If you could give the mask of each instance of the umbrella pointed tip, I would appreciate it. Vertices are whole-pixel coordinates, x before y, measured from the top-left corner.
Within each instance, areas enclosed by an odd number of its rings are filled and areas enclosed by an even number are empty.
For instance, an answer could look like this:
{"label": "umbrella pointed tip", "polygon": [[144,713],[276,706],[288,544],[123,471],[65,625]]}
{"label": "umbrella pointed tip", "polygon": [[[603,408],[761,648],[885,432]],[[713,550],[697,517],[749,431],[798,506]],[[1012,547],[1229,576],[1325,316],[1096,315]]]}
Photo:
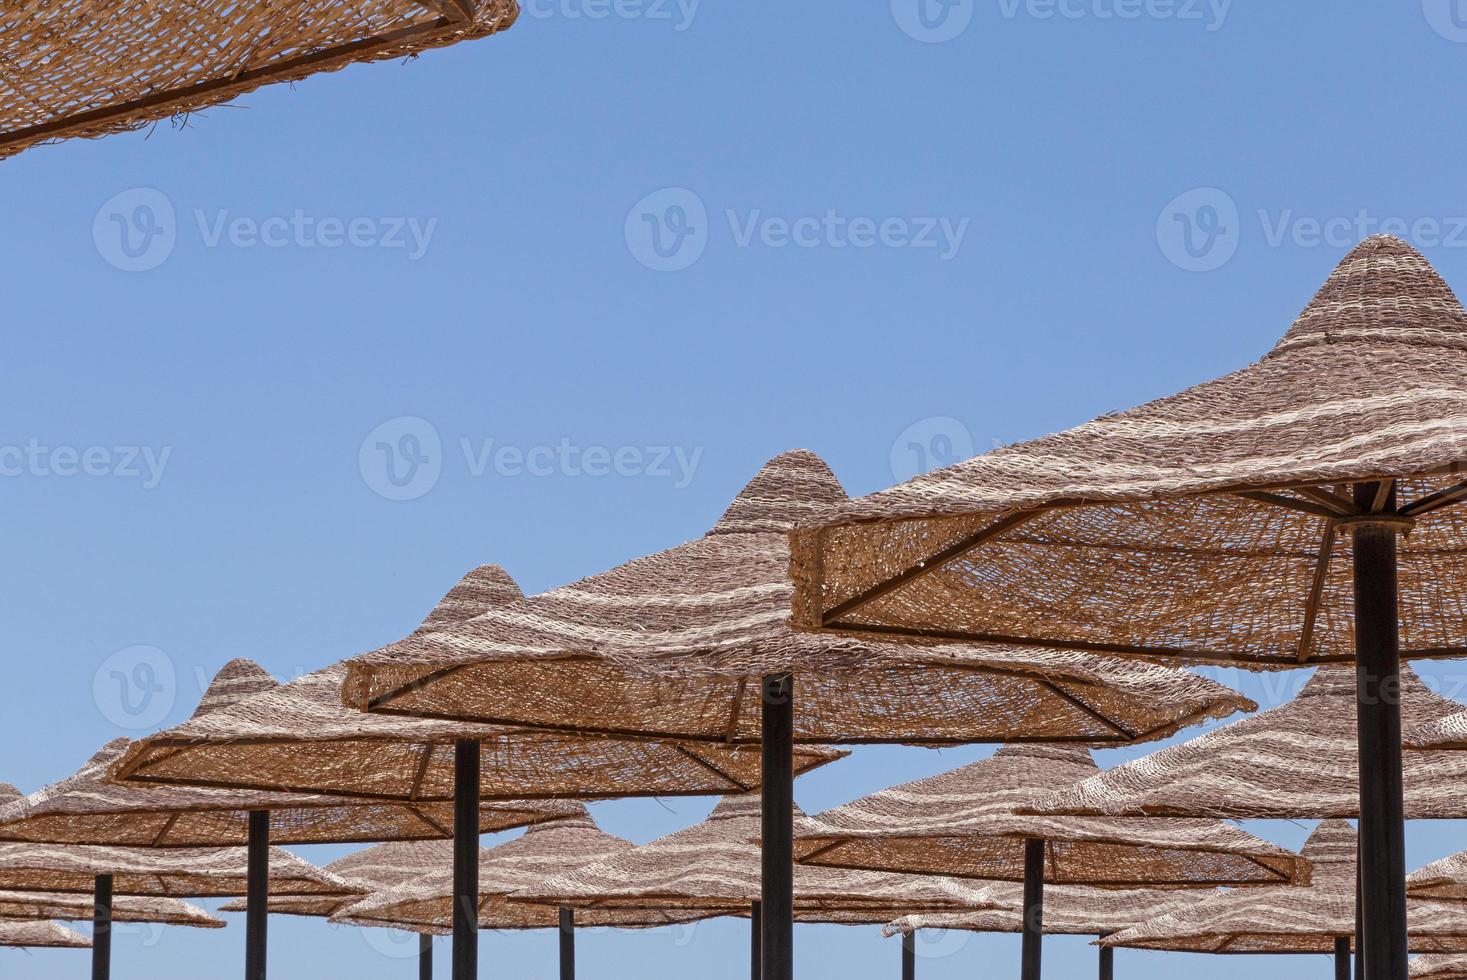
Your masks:
{"label": "umbrella pointed tip", "polygon": [[470,571],[444,596],[423,621],[422,628],[439,628],[471,619],[493,609],[506,605],[523,598],[523,592],[510,574],[497,564],[484,564]]}
{"label": "umbrella pointed tip", "polygon": [[822,508],[846,501],[848,497],[835,475],[820,456],[808,450],[796,449],[781,453],[766,463],[734,499],[710,534],[735,533],[787,533],[798,523],[816,515]]}
{"label": "umbrella pointed tip", "polygon": [[225,664],[216,674],[206,689],[192,717],[196,718],[214,711],[231,706],[253,695],[274,689],[279,683],[260,665],[251,659],[237,658]]}

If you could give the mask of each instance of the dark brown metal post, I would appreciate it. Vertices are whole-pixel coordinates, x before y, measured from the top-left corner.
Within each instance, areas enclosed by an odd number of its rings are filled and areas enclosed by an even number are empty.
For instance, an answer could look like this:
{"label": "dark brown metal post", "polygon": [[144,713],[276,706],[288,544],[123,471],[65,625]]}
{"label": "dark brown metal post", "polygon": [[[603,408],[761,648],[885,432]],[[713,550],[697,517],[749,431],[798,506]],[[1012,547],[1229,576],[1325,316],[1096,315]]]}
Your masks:
{"label": "dark brown metal post", "polygon": [[1351,940],[1347,937],[1337,937],[1335,941],[1335,980],[1351,980]]}
{"label": "dark brown metal post", "polygon": [[93,980],[110,980],[110,970],[112,927],[113,879],[112,875],[97,875],[94,880],[92,975]]}
{"label": "dark brown metal post", "polygon": [[901,965],[902,980],[915,980],[916,976],[915,947],[916,934],[915,930],[902,934],[901,941]]}
{"label": "dark brown metal post", "polygon": [[250,811],[247,820],[246,945],[245,968],[246,980],[265,980],[267,971],[267,943],[269,884],[269,813],[265,811]]}
{"label": "dark brown metal post", "polygon": [[[1360,857],[1365,971],[1370,980],[1406,980],[1408,970],[1401,731],[1397,561],[1397,526],[1387,523],[1355,525],[1353,545],[1360,788]],[[1375,484],[1356,485],[1356,500],[1368,508],[1377,494]],[[1394,493],[1385,510],[1394,508]]]}
{"label": "dark brown metal post", "polygon": [[1355,933],[1355,980],[1364,980],[1364,969],[1363,952],[1364,945],[1362,881],[1360,874],[1359,839],[1357,834],[1357,848],[1355,872],[1356,876]]}
{"label": "dark brown metal post", "polygon": [[1044,877],[1045,873],[1044,864],[1045,848],[1043,840],[1031,839],[1025,842],[1023,929],[1021,959],[1021,980],[1040,980],[1043,924]]}
{"label": "dark brown metal post", "polygon": [[762,833],[761,837],[762,869],[761,893],[762,907],[762,980],[793,980],[793,738],[794,678],[790,675],[764,677],[762,688]]}
{"label": "dark brown metal post", "polygon": [[[1114,947],[1102,946],[1099,950],[1099,980],[1113,980],[1114,972]],[[1100,938],[1104,938],[1112,933],[1106,932],[1100,934]]]}
{"label": "dark brown metal post", "polygon": [[455,786],[453,872],[454,884],[452,980],[477,980],[477,954],[479,862],[479,818],[481,783],[481,759],[480,744],[474,740],[460,740],[455,743]]}
{"label": "dark brown metal post", "polygon": [[418,956],[419,968],[419,980],[433,980],[433,937],[428,934],[419,934],[419,952]]}
{"label": "dark brown metal post", "polygon": [[762,903],[756,900],[751,903],[751,980],[761,980],[762,960],[761,944],[762,936]]}
{"label": "dark brown metal post", "polygon": [[574,913],[572,909],[562,906],[559,910],[559,934],[560,980],[575,980],[575,938]]}

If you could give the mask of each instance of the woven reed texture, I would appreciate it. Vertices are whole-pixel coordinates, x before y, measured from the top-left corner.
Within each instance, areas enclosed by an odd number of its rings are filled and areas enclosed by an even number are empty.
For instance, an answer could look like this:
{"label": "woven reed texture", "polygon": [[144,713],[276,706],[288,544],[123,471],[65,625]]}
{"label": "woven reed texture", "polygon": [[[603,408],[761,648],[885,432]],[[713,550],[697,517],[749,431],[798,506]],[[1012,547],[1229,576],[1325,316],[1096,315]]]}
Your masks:
{"label": "woven reed texture", "polygon": [[[337,843],[451,837],[452,807],[447,803],[389,803],[317,795],[111,782],[107,774],[133,743],[121,738],[108,743],[74,775],[25,797],[0,806],[0,841],[166,847],[245,845],[249,811],[269,810],[272,841],[279,843]],[[264,670],[249,660],[235,660],[225,666],[210,684],[190,723],[198,724],[255,696],[264,696],[279,686]],[[506,801],[486,804],[481,808],[481,832],[495,832],[554,817],[566,811],[554,802]]]}
{"label": "woven reed texture", "polygon": [[[90,921],[96,910],[92,895],[39,892],[0,891],[0,920],[33,919],[54,919],[74,921]],[[115,922],[152,923],[214,929],[225,927],[226,923],[198,907],[175,899],[137,896],[120,896],[113,899],[112,917]]]}
{"label": "woven reed texture", "polygon": [[[1442,718],[1423,723],[1413,729],[1408,722],[1403,737],[1404,748],[1430,752],[1433,757],[1440,751],[1460,752],[1467,749],[1467,711],[1459,710]],[[1422,753],[1418,752],[1407,752],[1405,761],[1408,766]]]}
{"label": "woven reed texture", "polygon": [[[452,867],[453,842],[449,840],[386,843],[355,852],[325,866],[324,870],[369,894],[418,880],[426,875]],[[362,900],[362,895],[345,896],[271,896],[268,904],[271,913],[315,917],[329,917]],[[221,906],[221,912],[243,912],[247,908],[243,899]],[[576,804],[567,804],[563,813],[575,813]]]}
{"label": "woven reed texture", "polygon": [[1467,852],[1461,852],[1428,864],[1407,876],[1408,895],[1419,899],[1436,901],[1467,902]]}
{"label": "woven reed texture", "polygon": [[794,535],[795,619],[804,628],[1049,645],[1187,661],[1232,661],[1258,669],[1353,659],[1349,516],[1360,513],[1351,491],[1393,477],[1399,510],[1414,513],[1414,532],[1400,540],[1401,639],[1407,658],[1467,654],[1460,585],[1467,577],[1467,513],[1430,494],[1460,486],[1467,451],[1467,312],[1422,255],[1398,239],[1378,235],[1363,242],[1346,257],[1270,355],[1240,371],[1152,403],[1029,442],[1008,446],[847,504],[811,521]]}
{"label": "woven reed texture", "polygon": [[[113,875],[115,895],[191,898],[231,897],[246,894],[247,853],[245,848],[188,848],[170,849],[28,844],[0,844],[0,890],[92,894],[97,874]],[[317,896],[362,894],[362,890],[278,847],[269,849],[269,887],[272,894]]]}
{"label": "woven reed texture", "polygon": [[[559,877],[532,881],[512,896],[513,901],[570,906],[579,909],[677,910],[710,913],[739,913],[761,897],[759,834],[761,821],[758,795],[725,797],[704,822]],[[865,912],[878,924],[904,912],[931,910],[970,910],[996,907],[983,888],[940,876],[916,876],[805,867],[794,869],[794,908],[808,916],[801,921],[820,921],[823,913]]]}
{"label": "woven reed texture", "polygon": [[6,804],[23,797],[23,795],[13,784],[0,782],[0,805]]}
{"label": "woven reed texture", "polygon": [[[1219,894],[1206,901],[1100,940],[1102,945],[1157,950],[1214,953],[1332,953],[1336,939],[1353,937],[1355,926],[1355,882],[1356,836],[1352,827],[1340,819],[1320,823],[1301,852],[1313,863],[1314,873],[1309,886],[1248,888]],[[1440,903],[1413,901],[1408,904],[1409,945],[1413,952],[1454,952],[1467,950],[1467,910]]]}
{"label": "woven reed texture", "polygon": [[[1093,776],[1074,786],[1037,799],[1032,812],[1055,815],[1138,816],[1201,816],[1231,819],[1317,819],[1358,817],[1357,693],[1355,671],[1352,665],[1323,665],[1293,701]],[[1467,803],[1459,789],[1467,778],[1467,753],[1413,752],[1405,754],[1405,802],[1407,819],[1451,819],[1467,817]],[[1404,728],[1423,725],[1461,711],[1461,704],[1433,693],[1408,666],[1401,671],[1400,692]]]}
{"label": "woven reed texture", "polygon": [[349,663],[345,703],[377,711],[615,734],[750,744],[759,741],[761,676],[796,670],[795,730],[798,743],[893,742],[939,744],[1026,739],[1131,742],[1165,737],[1182,727],[1253,706],[1235,692],[1192,675],[1080,654],[948,646],[931,648],[796,632],[789,627],[788,530],[794,521],[846,496],[825,463],[809,451],[792,451],[775,458],[756,475],[706,537],[433,632],[426,632]]}
{"label": "woven reed texture", "polygon": [[[370,715],[344,706],[341,695],[346,666],[339,663],[135,743],[111,772],[126,783],[329,793],[363,800],[402,801],[450,836],[454,743],[462,738],[479,740],[483,756],[482,796],[487,800],[594,798],[641,795],[682,796],[748,791],[759,785],[760,763],[758,749],[735,746],[686,745],[516,730],[498,726]],[[418,633],[431,632],[432,625],[488,610],[523,597],[504,570],[488,564],[470,573],[433,611]],[[804,747],[796,753],[796,771],[802,773],[842,757],[845,753]],[[545,802],[546,817],[556,816],[555,802]]]}
{"label": "woven reed texture", "polygon": [[1408,976],[1413,980],[1467,980],[1467,956],[1446,954],[1430,954],[1416,958],[1411,961]]}
{"label": "woven reed texture", "polygon": [[1025,841],[1035,838],[1046,841],[1046,880],[1053,883],[1113,887],[1190,887],[1307,882],[1309,866],[1300,856],[1220,821],[1205,819],[1118,820],[1113,818],[1024,816],[1016,812],[1056,786],[1068,786],[1099,772],[1086,748],[1073,746],[1004,746],[991,758],[936,776],[896,786],[805,819],[796,826],[795,856],[800,863],[924,874],[945,874],[988,880],[1023,881]]}
{"label": "woven reed texture", "polygon": [[[1124,930],[1207,900],[1219,892],[1203,889],[1101,889],[1079,886],[1046,887],[1044,898],[1043,927],[1047,935],[1099,935]],[[1023,930],[1023,890],[1020,885],[994,884],[988,887],[992,896],[1005,902],[1007,908],[974,913],[949,913],[908,915],[887,925],[883,933],[887,938],[924,929],[957,930],[984,933],[1017,933]]]}
{"label": "woven reed texture", "polygon": [[211,0],[186,4],[173,0],[127,0],[114,4],[69,5],[31,0],[11,7],[0,29],[0,57],[5,85],[0,86],[0,158],[44,142],[74,137],[99,137],[226,102],[268,83],[297,80],[359,62],[404,58],[425,50],[490,35],[511,26],[519,10],[514,0],[306,0],[269,4]]}
{"label": "woven reed texture", "polygon": [[91,947],[91,940],[82,934],[52,922],[0,921],[0,946],[16,948],[72,948],[83,949]]}
{"label": "woven reed texture", "polygon": [[[479,878],[479,921],[481,928],[512,930],[556,927],[559,920],[558,909],[507,901],[507,896],[521,888],[586,865],[615,858],[636,849],[633,843],[602,832],[584,810],[580,816],[532,826],[522,837],[496,847],[481,849]],[[335,916],[333,920],[366,926],[384,926],[424,932],[451,932],[453,905],[453,879],[450,865],[443,865],[409,882],[373,894]],[[660,911],[590,910],[577,913],[577,926],[654,927],[690,921],[690,917]]]}

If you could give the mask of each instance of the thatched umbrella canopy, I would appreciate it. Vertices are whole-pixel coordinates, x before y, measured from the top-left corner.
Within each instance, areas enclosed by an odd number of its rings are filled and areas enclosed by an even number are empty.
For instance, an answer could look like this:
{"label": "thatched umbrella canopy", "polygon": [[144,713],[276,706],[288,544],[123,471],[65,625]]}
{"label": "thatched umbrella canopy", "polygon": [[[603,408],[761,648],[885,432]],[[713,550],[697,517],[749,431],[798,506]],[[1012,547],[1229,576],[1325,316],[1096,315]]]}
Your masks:
{"label": "thatched umbrella canopy", "polygon": [[1467,312],[1422,255],[1398,239],[1377,235],[1349,253],[1272,353],[1253,366],[1170,397],[942,469],[820,515],[794,536],[795,620],[805,628],[851,636],[1035,644],[1192,662],[1219,661],[1269,669],[1357,659],[1361,684],[1362,864],[1366,881],[1367,970],[1375,980],[1403,980],[1406,973],[1404,851],[1398,707],[1391,696],[1401,658],[1467,654],[1467,621],[1456,612],[1467,569],[1459,559],[1467,526],[1454,504],[1467,498]]}
{"label": "thatched umbrella canopy", "polygon": [[1403,742],[1407,749],[1418,750],[1407,754],[1406,761],[1408,765],[1418,764],[1423,753],[1428,753],[1434,756],[1439,752],[1460,752],[1467,749],[1467,711],[1460,710],[1462,706],[1456,705],[1459,710],[1444,717],[1420,723],[1419,727],[1414,727],[1411,722],[1404,719],[1407,729]]}
{"label": "thatched umbrella canopy", "polygon": [[[447,840],[391,842],[360,850],[324,866],[324,870],[359,888],[363,894],[339,896],[302,896],[278,895],[270,897],[269,908],[272,913],[327,918],[361,901],[364,894],[368,895],[421,879],[424,875],[447,870],[452,866],[453,844]],[[245,910],[243,902],[235,901],[220,907],[222,911],[240,912]],[[564,812],[573,812],[577,804],[567,804]]]}
{"label": "thatched umbrella canopy", "polygon": [[[1031,808],[1035,813],[1137,817],[1206,816],[1228,819],[1310,819],[1349,818],[1359,816],[1358,755],[1356,748],[1356,676],[1352,666],[1329,664],[1320,667],[1294,700],[1092,776],[1075,785],[1039,798]],[[1411,819],[1451,819],[1467,817],[1467,800],[1459,789],[1467,778],[1467,753],[1413,752],[1404,756],[1405,815]],[[1408,666],[1401,670],[1400,698],[1403,720],[1407,726],[1424,725],[1461,711],[1462,705],[1432,692]]]}
{"label": "thatched umbrella canopy", "polygon": [[403,58],[433,48],[490,35],[511,26],[519,10],[514,0],[377,0],[349,5],[331,0],[296,0],[286,3],[240,5],[214,0],[195,3],[132,1],[82,7],[34,3],[17,8],[0,29],[0,58],[6,65],[7,83],[0,95],[0,158],[34,145],[74,137],[98,137],[216,105],[270,83],[296,80],[358,62]]}
{"label": "thatched umbrella canopy", "polygon": [[16,948],[69,948],[80,949],[91,948],[92,942],[88,937],[53,922],[13,921],[0,921],[0,946]]}
{"label": "thatched umbrella canopy", "polygon": [[793,796],[789,758],[795,743],[880,743],[944,744],[1004,740],[1077,740],[1123,743],[1152,739],[1250,705],[1234,693],[1195,677],[1067,653],[981,648],[922,648],[863,638],[821,636],[791,630],[788,532],[796,522],[846,498],[825,462],[807,451],[779,455],[759,472],[705,537],[448,628],[419,636],[351,663],[344,699],[367,710],[529,725],[560,730],[762,745],[765,813],[764,980],[790,980],[793,913],[789,861]]}
{"label": "thatched umbrella canopy", "polygon": [[[115,922],[151,923],[213,929],[225,927],[226,923],[194,905],[172,898],[123,896],[113,900],[110,919]],[[91,920],[94,914],[94,903],[90,895],[69,893],[14,891],[0,891],[0,920],[28,919]]]}
{"label": "thatched umbrella canopy", "polygon": [[1409,976],[1412,980],[1467,980],[1467,955],[1437,954],[1430,954],[1414,958],[1410,963]]}
{"label": "thatched umbrella canopy", "polygon": [[[1342,819],[1321,822],[1302,851],[1313,864],[1314,872],[1309,885],[1244,889],[1219,894],[1206,901],[1102,939],[1102,946],[1199,953],[1335,954],[1337,976],[1348,978],[1352,936],[1355,931],[1356,875],[1356,834]],[[1467,951],[1467,910],[1440,903],[1411,901],[1409,916],[1409,943],[1414,952]]]}
{"label": "thatched umbrella canopy", "polygon": [[1413,898],[1425,900],[1455,902],[1467,902],[1467,850],[1433,862],[1411,873],[1407,878],[1408,894]]}

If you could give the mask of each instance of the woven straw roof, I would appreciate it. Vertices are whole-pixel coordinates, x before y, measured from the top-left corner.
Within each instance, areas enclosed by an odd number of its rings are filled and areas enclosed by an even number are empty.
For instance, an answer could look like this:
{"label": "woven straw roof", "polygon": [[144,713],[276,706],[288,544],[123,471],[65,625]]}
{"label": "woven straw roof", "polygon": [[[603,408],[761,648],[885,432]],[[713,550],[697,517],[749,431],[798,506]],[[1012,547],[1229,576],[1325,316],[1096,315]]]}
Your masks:
{"label": "woven straw roof", "polygon": [[1467,955],[1437,954],[1430,954],[1416,958],[1411,961],[1408,976],[1413,980],[1467,980]]}
{"label": "woven straw roof", "polygon": [[268,83],[295,80],[357,62],[402,58],[424,50],[492,34],[511,25],[519,11],[514,0],[292,0],[286,3],[242,4],[211,0],[186,4],[173,0],[127,0],[118,4],[80,6],[31,2],[14,5],[0,28],[0,59],[6,66],[0,93],[0,158],[37,144],[69,137],[97,137],[227,101]]}
{"label": "woven straw roof", "polygon": [[[583,737],[546,732],[530,733],[494,726],[368,715],[344,706],[340,695],[346,666],[339,663],[133,744],[112,774],[129,782],[333,793],[360,799],[412,801],[421,812],[427,803],[452,803],[454,742],[476,738],[483,746],[482,795],[487,799],[702,795],[749,790],[760,783],[759,751],[741,747],[672,745],[657,742]],[[430,632],[432,625],[522,599],[521,591],[503,570],[491,565],[476,569],[436,607],[418,633]],[[803,749],[797,752],[796,772],[804,772],[842,756],[829,750]],[[432,818],[441,828],[451,828],[451,810],[446,805]]]}
{"label": "woven straw roof", "polygon": [[[1096,775],[1072,787],[1040,798],[1032,809],[1039,813],[1122,816],[1207,816],[1223,818],[1318,819],[1359,815],[1356,673],[1351,665],[1322,665],[1297,698],[1277,708],[1254,715]],[[1421,752],[1406,754],[1404,771],[1406,816],[1410,819],[1467,817],[1467,802],[1459,789],[1467,779],[1467,753]],[[1403,667],[1399,681],[1404,728],[1425,724],[1462,710],[1460,704],[1433,693],[1409,667]]]}
{"label": "woven straw roof", "polygon": [[[384,891],[395,886],[420,879],[423,875],[452,867],[453,842],[448,840],[387,843],[360,850],[326,865],[324,869],[369,894]],[[362,896],[271,896],[269,900],[270,913],[317,917],[329,917],[360,901]],[[242,912],[247,909],[243,899],[221,906],[221,911]],[[565,812],[573,812],[577,804],[568,803]]]}
{"label": "woven straw roof", "polygon": [[[1459,710],[1444,717],[1423,722],[1419,720],[1411,721],[1403,719],[1403,744],[1405,748],[1430,751],[1433,758],[1438,754],[1436,750],[1459,752],[1467,748],[1467,711]],[[1420,752],[1406,753],[1405,763],[1408,767],[1419,758]],[[1420,726],[1412,728],[1413,724]]]}
{"label": "woven straw roof", "polygon": [[1370,490],[1367,510],[1391,505],[1373,481],[1395,477],[1398,508],[1414,517],[1415,531],[1400,541],[1401,638],[1406,657],[1459,656],[1467,651],[1467,630],[1458,599],[1467,570],[1467,515],[1454,506],[1467,453],[1467,316],[1448,286],[1419,253],[1398,239],[1378,235],[1348,254],[1273,352],[1248,368],[1166,398],[1032,441],[1008,446],[833,509],[794,537],[797,621],[807,628],[1026,643],[1200,661],[1233,659],[1258,668],[1353,659],[1350,517],[1359,513],[1350,485]]}
{"label": "woven straw roof", "polygon": [[[1046,935],[1098,935],[1123,930],[1207,900],[1218,893],[1205,889],[1102,889],[1080,886],[1047,887],[1044,895],[1043,926]],[[997,882],[988,887],[989,894],[1005,903],[1005,908],[973,913],[949,913],[908,915],[887,925],[883,932],[886,937],[927,929],[959,930],[986,933],[1017,933],[1023,930],[1023,890],[1021,886]]]}
{"label": "woven straw roof", "polygon": [[[1342,820],[1321,822],[1302,851],[1313,864],[1314,872],[1309,886],[1236,889],[1101,940],[1102,945],[1147,949],[1215,953],[1332,953],[1335,939],[1354,936],[1356,889],[1355,879],[1356,841],[1354,829]],[[1439,903],[1412,901],[1408,909],[1410,949],[1414,952],[1467,951],[1467,910]]]}
{"label": "woven straw roof", "polygon": [[0,946],[19,948],[91,948],[91,940],[82,934],[52,922],[0,921]]}
{"label": "woven straw roof", "polygon": [[1426,900],[1467,902],[1467,850],[1428,864],[1407,876],[1407,888],[1409,896]]}
{"label": "woven straw roof", "polygon": [[[91,920],[95,910],[95,903],[91,894],[0,891],[0,920],[31,919]],[[154,923],[204,928],[224,928],[226,923],[194,905],[170,898],[124,896],[114,898],[111,911],[112,919],[117,922]]]}
{"label": "woven straw roof", "polygon": [[1111,818],[1022,816],[1014,811],[1056,786],[1068,786],[1098,772],[1088,750],[1077,746],[1004,746],[991,758],[936,776],[889,788],[796,823],[795,856],[801,863],[1022,882],[1026,839],[1046,840],[1046,880],[1056,884],[1083,884],[1113,887],[1239,885],[1308,881],[1308,864],[1297,855],[1228,824],[1208,819],[1119,820]]}
{"label": "woven straw roof", "polygon": [[[676,909],[712,912],[737,912],[761,897],[760,858],[760,798],[752,795],[723,798],[706,821],[605,861],[559,877],[535,882],[513,896],[515,900],[581,908]],[[877,920],[910,911],[995,907],[982,887],[939,876],[917,876],[796,866],[793,885],[794,911],[816,917],[829,912],[868,912]]]}
{"label": "woven straw roof", "polygon": [[[232,897],[246,893],[247,855],[245,847],[168,849],[28,844],[0,844],[0,889],[91,894],[97,874],[111,874],[114,879],[114,894],[187,898]],[[286,895],[326,895],[361,894],[361,890],[278,847],[269,849],[269,885],[271,892]]]}
{"label": "woven straw roof", "polygon": [[[119,738],[107,744],[72,776],[18,800],[0,806],[0,841],[167,847],[244,845],[247,840],[247,814],[254,809],[271,811],[271,840],[280,843],[335,843],[451,836],[453,808],[447,803],[395,804],[324,796],[111,782],[108,772],[133,743]],[[235,660],[226,665],[209,685],[190,723],[197,724],[250,698],[277,689],[278,685],[259,665],[247,660]],[[483,805],[480,830],[493,833],[563,813],[561,806],[547,802],[509,801]]]}
{"label": "woven straw roof", "polygon": [[0,782],[0,806],[21,798],[24,795],[13,784]]}
{"label": "woven straw roof", "polygon": [[[548,928],[558,925],[558,909],[507,901],[506,896],[524,887],[577,868],[634,851],[635,844],[601,831],[584,809],[579,816],[533,826],[521,837],[495,847],[481,849],[479,873],[479,921],[481,928],[502,929]],[[405,928],[417,931],[447,931],[452,927],[453,881],[450,865],[442,865],[407,882],[371,895],[335,916],[334,920],[360,925]],[[652,927],[688,921],[689,917],[658,911],[589,910],[576,916],[578,926]]]}
{"label": "woven straw roof", "polygon": [[345,702],[374,710],[597,732],[745,743],[759,741],[759,679],[766,674],[799,671],[794,711],[797,743],[890,742],[941,744],[1020,739],[1126,742],[1159,738],[1209,717],[1224,717],[1251,704],[1234,692],[1191,675],[1069,653],[960,647],[927,648],[798,632],[789,627],[788,531],[796,520],[846,496],[828,467],[813,453],[792,450],[764,466],[705,537],[485,614],[442,631],[426,632],[350,663]]}

